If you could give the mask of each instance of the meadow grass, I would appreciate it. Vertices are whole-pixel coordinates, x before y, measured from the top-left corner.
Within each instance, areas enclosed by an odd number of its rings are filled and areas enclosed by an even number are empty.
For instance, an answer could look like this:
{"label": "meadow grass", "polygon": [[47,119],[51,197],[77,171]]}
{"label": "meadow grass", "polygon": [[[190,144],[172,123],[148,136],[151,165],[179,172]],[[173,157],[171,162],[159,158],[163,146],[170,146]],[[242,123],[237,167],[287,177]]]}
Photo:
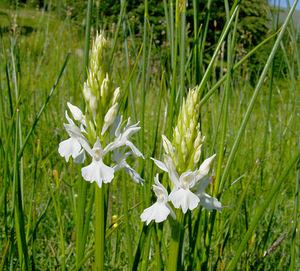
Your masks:
{"label": "meadow grass", "polygon": [[[116,83],[125,93],[120,108],[124,116],[130,116],[141,124],[141,131],[134,141],[147,159],[130,161],[145,180],[144,186],[136,186],[125,173],[117,174],[110,186],[104,185],[99,195],[96,187],[82,180],[79,166],[72,161],[67,164],[57,152],[59,142],[66,138],[63,124],[67,101],[83,106],[82,89],[88,65],[90,42],[98,29],[86,27],[86,32],[69,18],[63,20],[54,13],[25,8],[14,10],[0,6],[1,43],[0,56],[0,182],[1,186],[0,205],[0,270],[32,269],[95,270],[177,270],[298,270],[300,265],[299,236],[299,112],[300,107],[299,72],[299,50],[298,29],[287,20],[282,28],[273,30],[270,40],[255,48],[255,53],[268,45],[271,49],[267,63],[260,69],[250,71],[250,58],[245,54],[239,65],[235,49],[238,23],[238,0],[232,7],[225,1],[227,22],[208,64],[203,60],[208,25],[195,26],[194,40],[197,46],[188,48],[184,7],[177,2],[164,1],[166,20],[167,46],[161,50],[155,46],[149,18],[148,4],[145,0],[143,37],[135,37],[126,14],[126,1],[122,1],[119,20],[114,31],[107,31],[106,35],[110,41],[110,72]],[[161,135],[172,136],[182,102],[191,87],[196,87],[201,94],[199,119],[202,133],[206,138],[202,153],[202,160],[215,152],[217,157],[212,170],[214,181],[208,190],[222,202],[222,212],[209,212],[200,207],[184,216],[180,243],[172,237],[172,219],[159,224],[144,225],[140,220],[140,214],[153,200],[151,188],[157,170],[150,157],[160,158],[163,153]],[[287,67],[287,71],[275,72],[273,57],[280,53],[282,66]],[[250,80],[250,73],[258,76]],[[199,16],[195,9],[193,17]],[[99,235],[100,226],[104,235]]]}

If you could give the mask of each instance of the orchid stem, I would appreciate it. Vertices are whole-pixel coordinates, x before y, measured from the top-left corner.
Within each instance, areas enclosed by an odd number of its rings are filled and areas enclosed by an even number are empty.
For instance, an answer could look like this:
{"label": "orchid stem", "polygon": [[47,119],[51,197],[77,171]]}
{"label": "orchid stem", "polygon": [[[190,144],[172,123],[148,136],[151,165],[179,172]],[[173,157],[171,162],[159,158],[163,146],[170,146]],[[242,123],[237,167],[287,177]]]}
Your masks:
{"label": "orchid stem", "polygon": [[180,257],[181,243],[183,231],[183,222],[184,216],[181,211],[182,210],[176,210],[176,221],[172,221],[175,223],[173,224],[172,225],[172,239],[170,243],[169,255],[168,260],[167,267],[167,271],[173,271],[180,270]]}
{"label": "orchid stem", "polygon": [[104,210],[104,193],[103,188],[104,187],[100,188],[97,186],[94,188],[96,189],[95,194],[95,211],[96,209],[95,216],[95,271],[103,271],[104,269],[104,251],[105,231]]}

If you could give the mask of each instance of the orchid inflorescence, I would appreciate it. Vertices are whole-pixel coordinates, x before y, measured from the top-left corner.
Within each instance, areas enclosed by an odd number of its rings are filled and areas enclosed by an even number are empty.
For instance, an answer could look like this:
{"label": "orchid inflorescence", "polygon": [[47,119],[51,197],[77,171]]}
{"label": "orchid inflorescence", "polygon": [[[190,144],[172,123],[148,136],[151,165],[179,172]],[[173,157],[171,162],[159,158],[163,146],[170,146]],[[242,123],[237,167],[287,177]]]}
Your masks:
{"label": "orchid inflorescence", "polygon": [[[164,162],[152,158],[157,167],[167,173],[171,182],[172,190],[169,196],[167,190],[159,181],[158,173],[155,177],[155,183],[153,186],[153,190],[157,198],[156,203],[144,210],[141,216],[141,220],[146,222],[147,226],[153,219],[157,223],[161,222],[167,219],[167,218],[170,213],[174,219],[175,217],[175,213],[168,202],[172,202],[173,206],[178,209],[181,209],[184,214],[189,210],[194,210],[199,204],[208,210],[215,209],[221,211],[221,203],[216,199],[205,193],[205,190],[211,181],[208,175],[211,163],[215,159],[215,154],[205,160],[200,166],[200,167],[192,171],[190,170],[183,172],[180,176],[176,170],[173,159],[168,154],[164,154]],[[170,141],[164,136],[163,136],[165,152],[169,152],[170,146],[173,150],[174,155],[175,150]]]}
{"label": "orchid inflorescence", "polygon": [[216,199],[204,192],[213,179],[208,176],[211,164],[216,155],[213,155],[203,161],[203,163],[199,166],[201,155],[202,146],[205,139],[200,130],[200,126],[198,121],[198,117],[200,113],[199,92],[196,88],[190,90],[180,109],[176,125],[173,134],[173,144],[169,141],[167,137],[163,135],[162,140],[164,152],[162,161],[152,158],[157,167],[167,173],[170,180],[169,186],[172,189],[169,195],[166,188],[160,183],[158,175],[156,175],[153,187],[154,192],[157,198],[157,202],[145,210],[141,215],[141,220],[148,224],[153,220],[158,223],[166,220],[170,213],[175,219],[175,213],[168,203],[171,202],[176,209],[181,209],[184,214],[189,210],[194,210],[199,204],[208,210],[221,210],[221,203]]}
{"label": "orchid inflorescence", "polygon": [[67,110],[65,114],[67,122],[64,127],[68,134],[69,138],[61,142],[58,150],[60,155],[65,158],[68,163],[71,156],[76,163],[84,163],[87,155],[91,158],[91,163],[81,169],[82,178],[89,182],[96,182],[101,189],[103,183],[109,183],[113,180],[115,171],[123,169],[129,174],[136,183],[142,184],[143,180],[137,172],[127,163],[126,159],[131,155],[144,158],[143,154],[139,150],[130,140],[131,136],[140,130],[139,122],[135,124],[131,124],[130,117],[124,125],[122,115],[118,115],[119,100],[121,95],[121,91],[119,87],[113,89],[107,67],[108,66],[106,49],[108,41],[104,38],[103,31],[96,35],[92,48],[89,67],[86,80],[83,86],[83,94],[86,106],[86,115],[76,106],[68,102],[67,105],[72,116],[72,119],[69,115]]}

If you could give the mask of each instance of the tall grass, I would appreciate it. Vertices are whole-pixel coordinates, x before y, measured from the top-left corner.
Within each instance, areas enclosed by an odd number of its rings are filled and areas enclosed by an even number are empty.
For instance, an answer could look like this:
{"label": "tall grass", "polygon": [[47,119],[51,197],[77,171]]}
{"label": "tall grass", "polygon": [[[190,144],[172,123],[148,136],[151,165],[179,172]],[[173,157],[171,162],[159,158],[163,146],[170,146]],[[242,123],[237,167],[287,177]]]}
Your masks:
{"label": "tall grass", "polygon": [[[298,30],[291,20],[298,1],[294,2],[282,26],[274,28],[267,39],[239,59],[236,50],[238,33],[240,0],[231,5],[225,0],[226,23],[208,61],[204,61],[212,1],[207,2],[205,23],[198,26],[199,6],[196,0],[192,2],[194,31],[190,37],[188,31],[185,1],[163,1],[166,26],[166,46],[158,49],[153,40],[153,28],[149,19],[149,2],[144,0],[144,20],[141,24],[141,37],[132,33],[133,26],[126,13],[127,1],[122,0],[118,22],[113,31],[107,30],[106,35],[110,40],[110,73],[124,93],[120,108],[122,114],[140,122],[141,132],[134,142],[145,155],[145,161],[130,161],[145,180],[144,186],[135,186],[126,174],[116,174],[114,182],[99,189],[82,180],[79,167],[73,161],[67,165],[57,154],[58,143],[64,138],[63,119],[67,100],[79,104],[82,99],[82,85],[86,78],[89,56],[90,42],[101,26],[95,25],[91,28],[92,1],[88,1],[85,33],[69,18],[63,20],[50,11],[38,11],[23,7],[16,10],[0,9],[8,15],[0,23],[11,27],[13,31],[1,33],[0,66],[0,204],[0,270],[60,269],[65,270],[184,270],[299,270],[299,235],[298,229],[299,195],[299,48]],[[148,227],[140,221],[140,213],[154,201],[151,188],[157,170],[150,157],[160,159],[163,153],[161,134],[171,138],[182,103],[193,86],[200,92],[200,113],[198,117],[202,133],[206,138],[202,151],[201,160],[214,153],[218,154],[212,172],[214,181],[207,191],[222,201],[222,212],[209,212],[201,207],[180,217],[177,213],[177,227],[172,227],[173,219],[158,224],[151,222]],[[247,82],[252,56],[267,47],[271,48],[267,59],[254,82]],[[35,31],[25,35],[20,32],[21,26],[30,23]],[[280,63],[287,68],[279,71],[275,65],[281,55]],[[39,16],[37,21],[31,19],[32,13]],[[168,177],[164,175],[162,181],[165,185]]]}

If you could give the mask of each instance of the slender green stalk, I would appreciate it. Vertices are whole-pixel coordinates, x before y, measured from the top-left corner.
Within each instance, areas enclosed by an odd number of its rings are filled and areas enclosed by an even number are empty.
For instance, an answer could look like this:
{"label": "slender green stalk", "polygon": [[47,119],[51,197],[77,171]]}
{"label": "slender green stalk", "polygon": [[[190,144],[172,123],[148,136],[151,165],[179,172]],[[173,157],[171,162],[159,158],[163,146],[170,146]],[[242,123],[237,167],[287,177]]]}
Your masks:
{"label": "slender green stalk", "polygon": [[228,32],[232,26],[232,24],[234,21],[237,15],[239,9],[239,5],[235,0],[235,4],[233,5],[231,14],[230,18],[226,24],[218,41],[218,43],[215,50],[213,55],[205,72],[200,83],[197,88],[200,93],[202,93],[203,89],[204,89],[209,78],[211,74],[214,63],[218,56],[219,52],[226,37]]}
{"label": "slender green stalk", "polygon": [[[125,18],[122,22],[122,27],[124,39],[124,49],[125,53],[126,67],[129,72],[130,65],[129,62],[129,56],[128,41],[126,31],[126,23]],[[131,114],[133,117],[133,121],[136,122],[137,120],[136,112],[136,108],[134,99],[133,86],[131,79],[129,82],[129,101],[131,108]],[[122,0],[122,3],[126,0]]]}
{"label": "slender green stalk", "polygon": [[[59,195],[58,195],[57,191],[59,188],[59,180],[57,179],[53,181],[55,181],[54,188],[52,187],[49,188],[51,193],[52,200],[54,205],[55,212],[58,224],[59,231],[59,235],[60,243],[59,241],[60,249],[60,256],[61,270],[66,270],[66,264],[65,249],[64,230],[64,226],[60,203]],[[52,184],[49,185],[52,186]]]}
{"label": "slender green stalk", "polygon": [[105,242],[105,224],[104,203],[105,199],[104,194],[104,187],[100,188],[95,183],[95,267],[94,265],[95,271],[104,271],[104,262]]}
{"label": "slender green stalk", "polygon": [[128,260],[128,270],[130,270],[132,269],[133,261],[133,255],[132,240],[131,226],[132,224],[130,220],[128,209],[128,194],[127,181],[124,177],[122,183],[122,185],[121,190],[122,188],[122,196],[124,212],[125,220],[126,241]]}
{"label": "slender green stalk", "polygon": [[[82,260],[84,256],[86,242],[87,240],[87,232],[84,231],[85,226],[90,224],[85,222],[90,218],[86,214],[86,206],[88,190],[88,185],[85,181],[81,181],[79,185],[78,200],[77,205],[76,228],[76,267],[78,268],[79,264]],[[91,23],[92,5],[93,0],[89,0],[87,6],[86,23],[85,36],[84,59],[83,68],[84,66],[84,81],[87,77],[87,71],[89,63],[90,38]]]}
{"label": "slender green stalk", "polygon": [[[26,239],[25,228],[25,223],[23,206],[22,202],[23,202],[22,198],[19,167],[19,162],[17,152],[18,154],[18,148],[19,142],[18,144],[19,129],[18,131],[19,126],[17,124],[15,131],[15,140],[14,163],[13,181],[14,189],[14,198],[15,196],[14,205],[14,218],[16,235],[18,248],[19,257],[21,269],[30,270],[30,266],[28,250]],[[19,123],[19,110],[17,109],[16,119],[16,123]]]}
{"label": "slender green stalk", "polygon": [[293,14],[299,0],[296,0],[291,8],[279,34],[274,45],[266,63],[257,84],[245,114],[232,148],[222,175],[220,187],[221,191],[224,185],[224,184],[229,172],[229,170],[239,146],[242,136],[244,132],[252,111],[257,97],[260,90],[263,84],[265,77],[272,62],[276,52],[285,32],[289,22]]}
{"label": "slender green stalk", "polygon": [[141,101],[142,99],[141,108],[141,146],[142,152],[144,152],[144,148],[145,130],[145,109],[146,89],[146,76],[147,70],[146,72],[147,64],[147,55],[149,36],[148,38],[149,23],[148,4],[148,0],[144,0],[144,17],[143,38],[143,46],[142,67],[141,88],[141,96],[142,94]]}
{"label": "slender green stalk", "polygon": [[[263,46],[272,39],[279,33],[280,29],[278,31],[271,35],[270,36],[255,47],[249,52],[237,63],[232,67],[233,71],[234,71],[238,68],[256,52]],[[200,101],[200,106],[204,105],[207,101],[219,88],[225,81],[228,75],[228,73],[226,73],[222,78],[218,80],[218,81],[203,97]]]}
{"label": "slender green stalk", "polygon": [[296,155],[293,157],[288,165],[280,176],[278,180],[273,186],[271,190],[268,194],[266,200],[260,205],[259,206],[255,213],[250,226],[237,249],[234,256],[226,269],[227,271],[236,270],[236,267],[242,253],[247,245],[247,243],[251,237],[259,222],[268,207],[273,199],[279,191],[282,184],[286,179],[288,175],[291,170],[295,165],[299,159],[300,155],[300,154],[299,150]]}
{"label": "slender green stalk", "polygon": [[[231,33],[228,34],[227,43],[227,71],[228,75],[226,78],[226,83],[224,93],[224,111],[221,110],[222,124],[221,137],[219,141],[219,151],[217,157],[218,157],[216,175],[214,190],[215,196],[218,192],[221,176],[221,172],[224,155],[224,149],[226,137],[227,129],[228,116],[229,104],[229,93],[231,88],[232,78],[231,74],[232,74],[233,63],[234,55],[233,57],[235,46],[235,38],[237,29],[238,19],[238,12],[235,21],[234,28],[231,36]],[[225,1],[227,20],[229,20],[229,6],[228,1]]]}
{"label": "slender green stalk", "polygon": [[52,97],[53,93],[57,86],[65,69],[68,62],[69,56],[68,54],[57,77],[45,101],[40,110],[36,116],[33,123],[28,132],[24,140],[23,144],[18,152],[18,159],[19,161],[22,157],[24,151],[29,139],[31,136],[41,116],[49,102],[51,97]]}
{"label": "slender green stalk", "polygon": [[151,245],[152,234],[153,232],[152,227],[148,230],[147,234],[148,233],[145,237],[145,241],[142,243],[143,249],[142,251],[143,255],[141,265],[141,271],[146,271],[148,270],[149,258],[149,253]]}
{"label": "slender green stalk", "polygon": [[[292,237],[291,246],[291,257],[289,269],[291,271],[296,270],[300,266],[298,265],[297,264],[297,249],[299,249],[299,247],[297,247],[297,238],[299,238],[299,233],[297,233],[297,228],[299,225],[299,219],[298,217],[300,205],[300,199],[299,201],[300,193],[300,161],[299,159],[297,166],[297,174],[295,180],[295,189],[294,200],[293,221],[293,225],[291,233]],[[300,145],[297,147],[300,148]],[[300,144],[300,140],[299,143]]]}

